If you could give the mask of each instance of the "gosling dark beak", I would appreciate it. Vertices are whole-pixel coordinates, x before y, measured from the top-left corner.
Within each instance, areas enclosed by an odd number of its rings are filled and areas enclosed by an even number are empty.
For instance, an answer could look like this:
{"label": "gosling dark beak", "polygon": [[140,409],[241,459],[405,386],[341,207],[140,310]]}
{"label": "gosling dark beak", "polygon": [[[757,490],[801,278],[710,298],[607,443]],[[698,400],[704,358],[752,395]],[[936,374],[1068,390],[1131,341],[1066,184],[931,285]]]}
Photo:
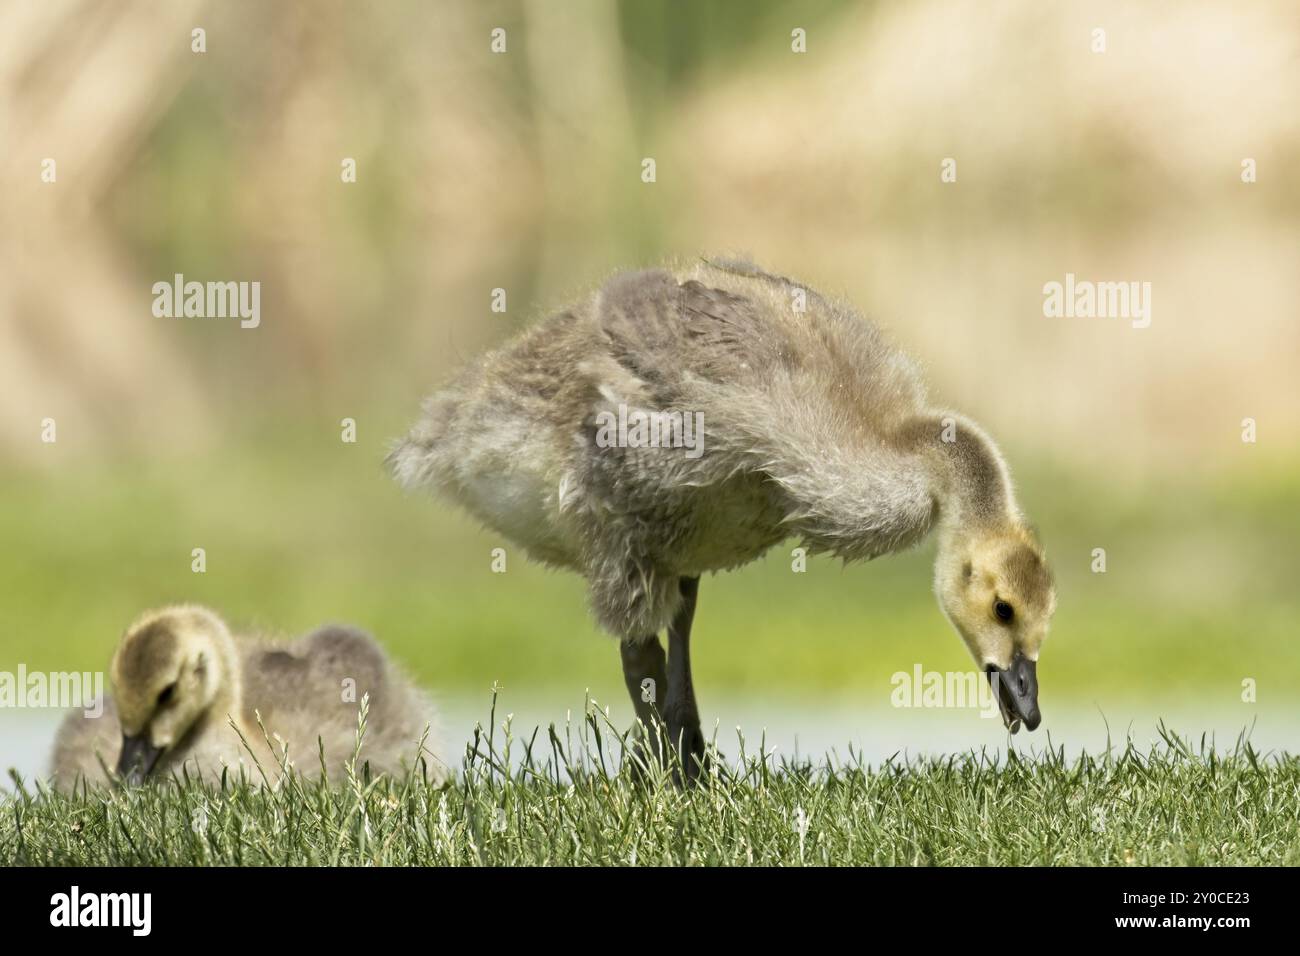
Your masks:
{"label": "gosling dark beak", "polygon": [[1029,731],[1035,730],[1041,723],[1041,716],[1038,706],[1038,683],[1036,673],[1036,662],[1028,660],[1017,650],[1008,669],[1002,670],[990,664],[986,671],[1005,723],[1012,734],[1017,733],[1022,722]]}
{"label": "gosling dark beak", "polygon": [[152,770],[162,753],[162,748],[154,746],[149,740],[146,733],[134,736],[124,736],[121,754],[115,772],[128,785],[139,785]]}

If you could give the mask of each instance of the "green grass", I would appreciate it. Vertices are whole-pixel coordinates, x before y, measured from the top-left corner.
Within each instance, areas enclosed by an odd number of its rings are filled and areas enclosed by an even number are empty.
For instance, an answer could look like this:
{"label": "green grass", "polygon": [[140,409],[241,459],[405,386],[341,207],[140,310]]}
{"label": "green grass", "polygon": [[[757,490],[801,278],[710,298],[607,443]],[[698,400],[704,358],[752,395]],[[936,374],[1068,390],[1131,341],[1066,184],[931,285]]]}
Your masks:
{"label": "green grass", "polygon": [[1224,755],[1164,732],[1164,743],[1144,752],[1130,745],[1069,761],[1062,751],[996,760],[979,753],[883,766],[774,764],[737,745],[730,759],[717,757],[707,784],[685,791],[672,786],[666,771],[647,781],[619,769],[624,740],[593,710],[582,725],[514,737],[506,725],[474,739],[454,780],[437,787],[416,772],[403,779],[374,778],[354,766],[339,780],[322,784],[289,775],[276,789],[233,778],[210,790],[192,781],[174,781],[132,790],[94,790],[69,796],[19,786],[18,794],[0,800],[0,864],[5,865],[933,865],[1207,865],[1300,864],[1300,761],[1290,756],[1262,757],[1243,742]]}

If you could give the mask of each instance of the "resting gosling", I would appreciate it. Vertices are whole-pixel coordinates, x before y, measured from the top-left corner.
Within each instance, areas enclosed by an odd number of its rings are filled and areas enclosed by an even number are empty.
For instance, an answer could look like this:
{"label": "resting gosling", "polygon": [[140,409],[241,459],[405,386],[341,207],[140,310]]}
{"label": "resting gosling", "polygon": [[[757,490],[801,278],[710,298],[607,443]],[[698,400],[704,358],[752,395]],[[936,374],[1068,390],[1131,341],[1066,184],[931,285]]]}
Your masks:
{"label": "resting gosling", "polygon": [[[846,560],[868,559],[914,546],[933,530],[939,535],[934,584],[939,605],[992,683],[1008,728],[1039,726],[1036,663],[1056,603],[1045,556],[1016,504],[1007,466],[993,442],[972,420],[931,406],[915,364],[848,305],[743,261],[722,259],[616,275],[596,291],[477,361],[425,403],[423,416],[388,456],[389,467],[400,484],[434,488],[541,561],[585,574],[595,617],[620,640],[624,678],[640,721],[661,717],[691,776],[704,747],[689,665],[689,639],[700,574],[744,565],[787,538]],[[656,634],[667,626],[668,658]]]}
{"label": "resting gosling", "polygon": [[370,635],[350,627],[326,626],[283,646],[233,635],[218,614],[199,606],[178,606],[147,612],[127,629],[109,667],[114,693],[98,719],[70,713],[57,732],[51,771],[56,786],[71,790],[81,781],[107,783],[104,766],[131,784],[185,770],[209,781],[219,780],[224,767],[237,773],[242,760],[254,781],[261,781],[248,750],[230,724],[232,717],[271,783],[280,777],[281,742],[287,743],[291,768],[312,779],[321,773],[320,745],[330,777],[336,779],[355,750],[359,701],[369,694],[366,731],[357,766],[369,762],[372,772],[398,773],[415,762],[421,737],[429,730],[424,757],[431,777],[445,778],[446,764],[436,745],[437,723],[431,702],[399,674]]}

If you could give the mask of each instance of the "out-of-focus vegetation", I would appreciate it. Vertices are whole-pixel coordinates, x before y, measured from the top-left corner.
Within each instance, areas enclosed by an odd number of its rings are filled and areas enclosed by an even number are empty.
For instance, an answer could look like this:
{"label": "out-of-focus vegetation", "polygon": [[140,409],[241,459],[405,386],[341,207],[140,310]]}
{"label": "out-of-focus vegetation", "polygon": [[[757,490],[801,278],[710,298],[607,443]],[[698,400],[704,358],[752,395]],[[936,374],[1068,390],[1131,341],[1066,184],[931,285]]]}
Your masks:
{"label": "out-of-focus vegetation", "polygon": [[[622,696],[615,649],[591,627],[577,578],[541,571],[512,550],[506,575],[489,572],[489,549],[506,543],[428,501],[403,498],[379,468],[385,444],[415,416],[419,397],[457,364],[618,267],[730,248],[855,301],[924,362],[938,400],[976,416],[1005,446],[1059,576],[1060,612],[1043,660],[1044,691],[1094,701],[1108,693],[1237,704],[1243,678],[1260,680],[1261,700],[1279,704],[1300,689],[1296,580],[1300,573],[1300,406],[1294,401],[1300,148],[1300,26],[1283,0],[1250,5],[1031,3],[420,3],[137,3],[65,6],[18,0],[0,10],[0,78],[0,457],[0,670],[102,667],[121,628],[144,607],[178,599],[211,603],[238,624],[295,632],[332,618],[370,627],[422,680],[436,687],[589,687],[605,700]],[[761,564],[704,583],[695,660],[700,684],[748,692],[888,692],[888,675],[919,660],[939,670],[969,666],[929,595],[929,551],[848,569],[817,560],[797,575],[780,548]],[[178,272],[189,278],[262,282],[262,327],[151,316],[151,285]],[[1066,274],[1153,284],[1153,324],[1043,317],[1041,288]],[[40,182],[41,158],[58,158],[58,183]],[[358,421],[358,443],[339,441],[341,418]],[[1242,418],[1258,419],[1258,443],[1240,441]],[[1258,183],[1240,182],[1242,158],[1258,161]],[[39,441],[44,417],[58,421],[57,444]],[[194,26],[207,28],[207,53],[190,52]],[[357,183],[340,182],[342,158],[357,159]],[[957,183],[939,182],[944,157],[957,159]],[[1107,574],[1091,573],[1092,549],[1107,549]],[[490,52],[492,28],[507,30],[507,53]],[[190,572],[194,547],[207,549],[207,573]],[[791,53],[793,28],[807,30],[807,53]],[[508,291],[507,314],[489,310],[496,287]],[[1091,52],[1094,27],[1106,28],[1107,52]],[[657,182],[641,181],[643,158],[656,159]]]}
{"label": "out-of-focus vegetation", "polygon": [[[3,500],[23,505],[0,510],[0,539],[24,544],[0,551],[0,576],[6,583],[6,635],[0,666],[49,670],[102,668],[118,634],[144,605],[183,600],[209,602],[241,626],[295,632],[329,620],[353,622],[373,630],[422,681],[435,688],[483,690],[496,680],[512,691],[553,688],[618,701],[623,693],[615,646],[588,621],[580,578],[531,565],[511,544],[430,500],[405,496],[381,473],[382,437],[394,427],[374,422],[341,451],[330,422],[309,436],[277,426],[234,459],[216,453],[168,463],[165,468],[119,465],[86,484],[72,468],[3,483]],[[1055,565],[1061,604],[1041,668],[1045,696],[1106,703],[1122,719],[1124,701],[1196,700],[1239,707],[1242,677],[1256,678],[1267,702],[1277,705],[1300,692],[1300,651],[1294,639],[1300,596],[1293,584],[1294,542],[1300,534],[1300,486],[1266,481],[1182,485],[1160,496],[1081,483],[1062,471],[1025,471],[1022,492]],[[751,567],[704,581],[694,653],[697,678],[709,690],[768,694],[843,691],[885,707],[892,674],[921,660],[928,669],[965,669],[971,664],[930,595],[931,548],[857,567],[813,559],[805,573],[792,573],[788,546]],[[507,548],[507,573],[491,573],[493,547]],[[1092,548],[1107,549],[1107,573],[1092,574]],[[192,547],[206,549],[206,573],[191,572]]]}

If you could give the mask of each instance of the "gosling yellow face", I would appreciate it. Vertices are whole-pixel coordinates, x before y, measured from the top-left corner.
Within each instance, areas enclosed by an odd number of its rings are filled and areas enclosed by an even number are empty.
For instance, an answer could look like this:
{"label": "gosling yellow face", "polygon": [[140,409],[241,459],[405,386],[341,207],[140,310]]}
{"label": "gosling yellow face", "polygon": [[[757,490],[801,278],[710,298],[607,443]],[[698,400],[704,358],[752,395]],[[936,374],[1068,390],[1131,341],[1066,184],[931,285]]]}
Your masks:
{"label": "gosling yellow face", "polygon": [[965,541],[946,560],[936,579],[936,589],[941,607],[992,684],[1004,721],[1014,734],[1022,721],[1031,732],[1040,724],[1036,663],[1056,606],[1055,592],[1049,568],[1039,545],[1026,530],[1014,529]]}
{"label": "gosling yellow face", "polygon": [[176,607],[146,614],[127,630],[115,653],[110,669],[116,704],[123,732],[123,746],[116,772],[129,782],[139,784],[168,749],[175,746],[211,707],[226,676],[222,672],[227,657],[222,648],[231,640],[223,621],[211,612],[199,607]]}

